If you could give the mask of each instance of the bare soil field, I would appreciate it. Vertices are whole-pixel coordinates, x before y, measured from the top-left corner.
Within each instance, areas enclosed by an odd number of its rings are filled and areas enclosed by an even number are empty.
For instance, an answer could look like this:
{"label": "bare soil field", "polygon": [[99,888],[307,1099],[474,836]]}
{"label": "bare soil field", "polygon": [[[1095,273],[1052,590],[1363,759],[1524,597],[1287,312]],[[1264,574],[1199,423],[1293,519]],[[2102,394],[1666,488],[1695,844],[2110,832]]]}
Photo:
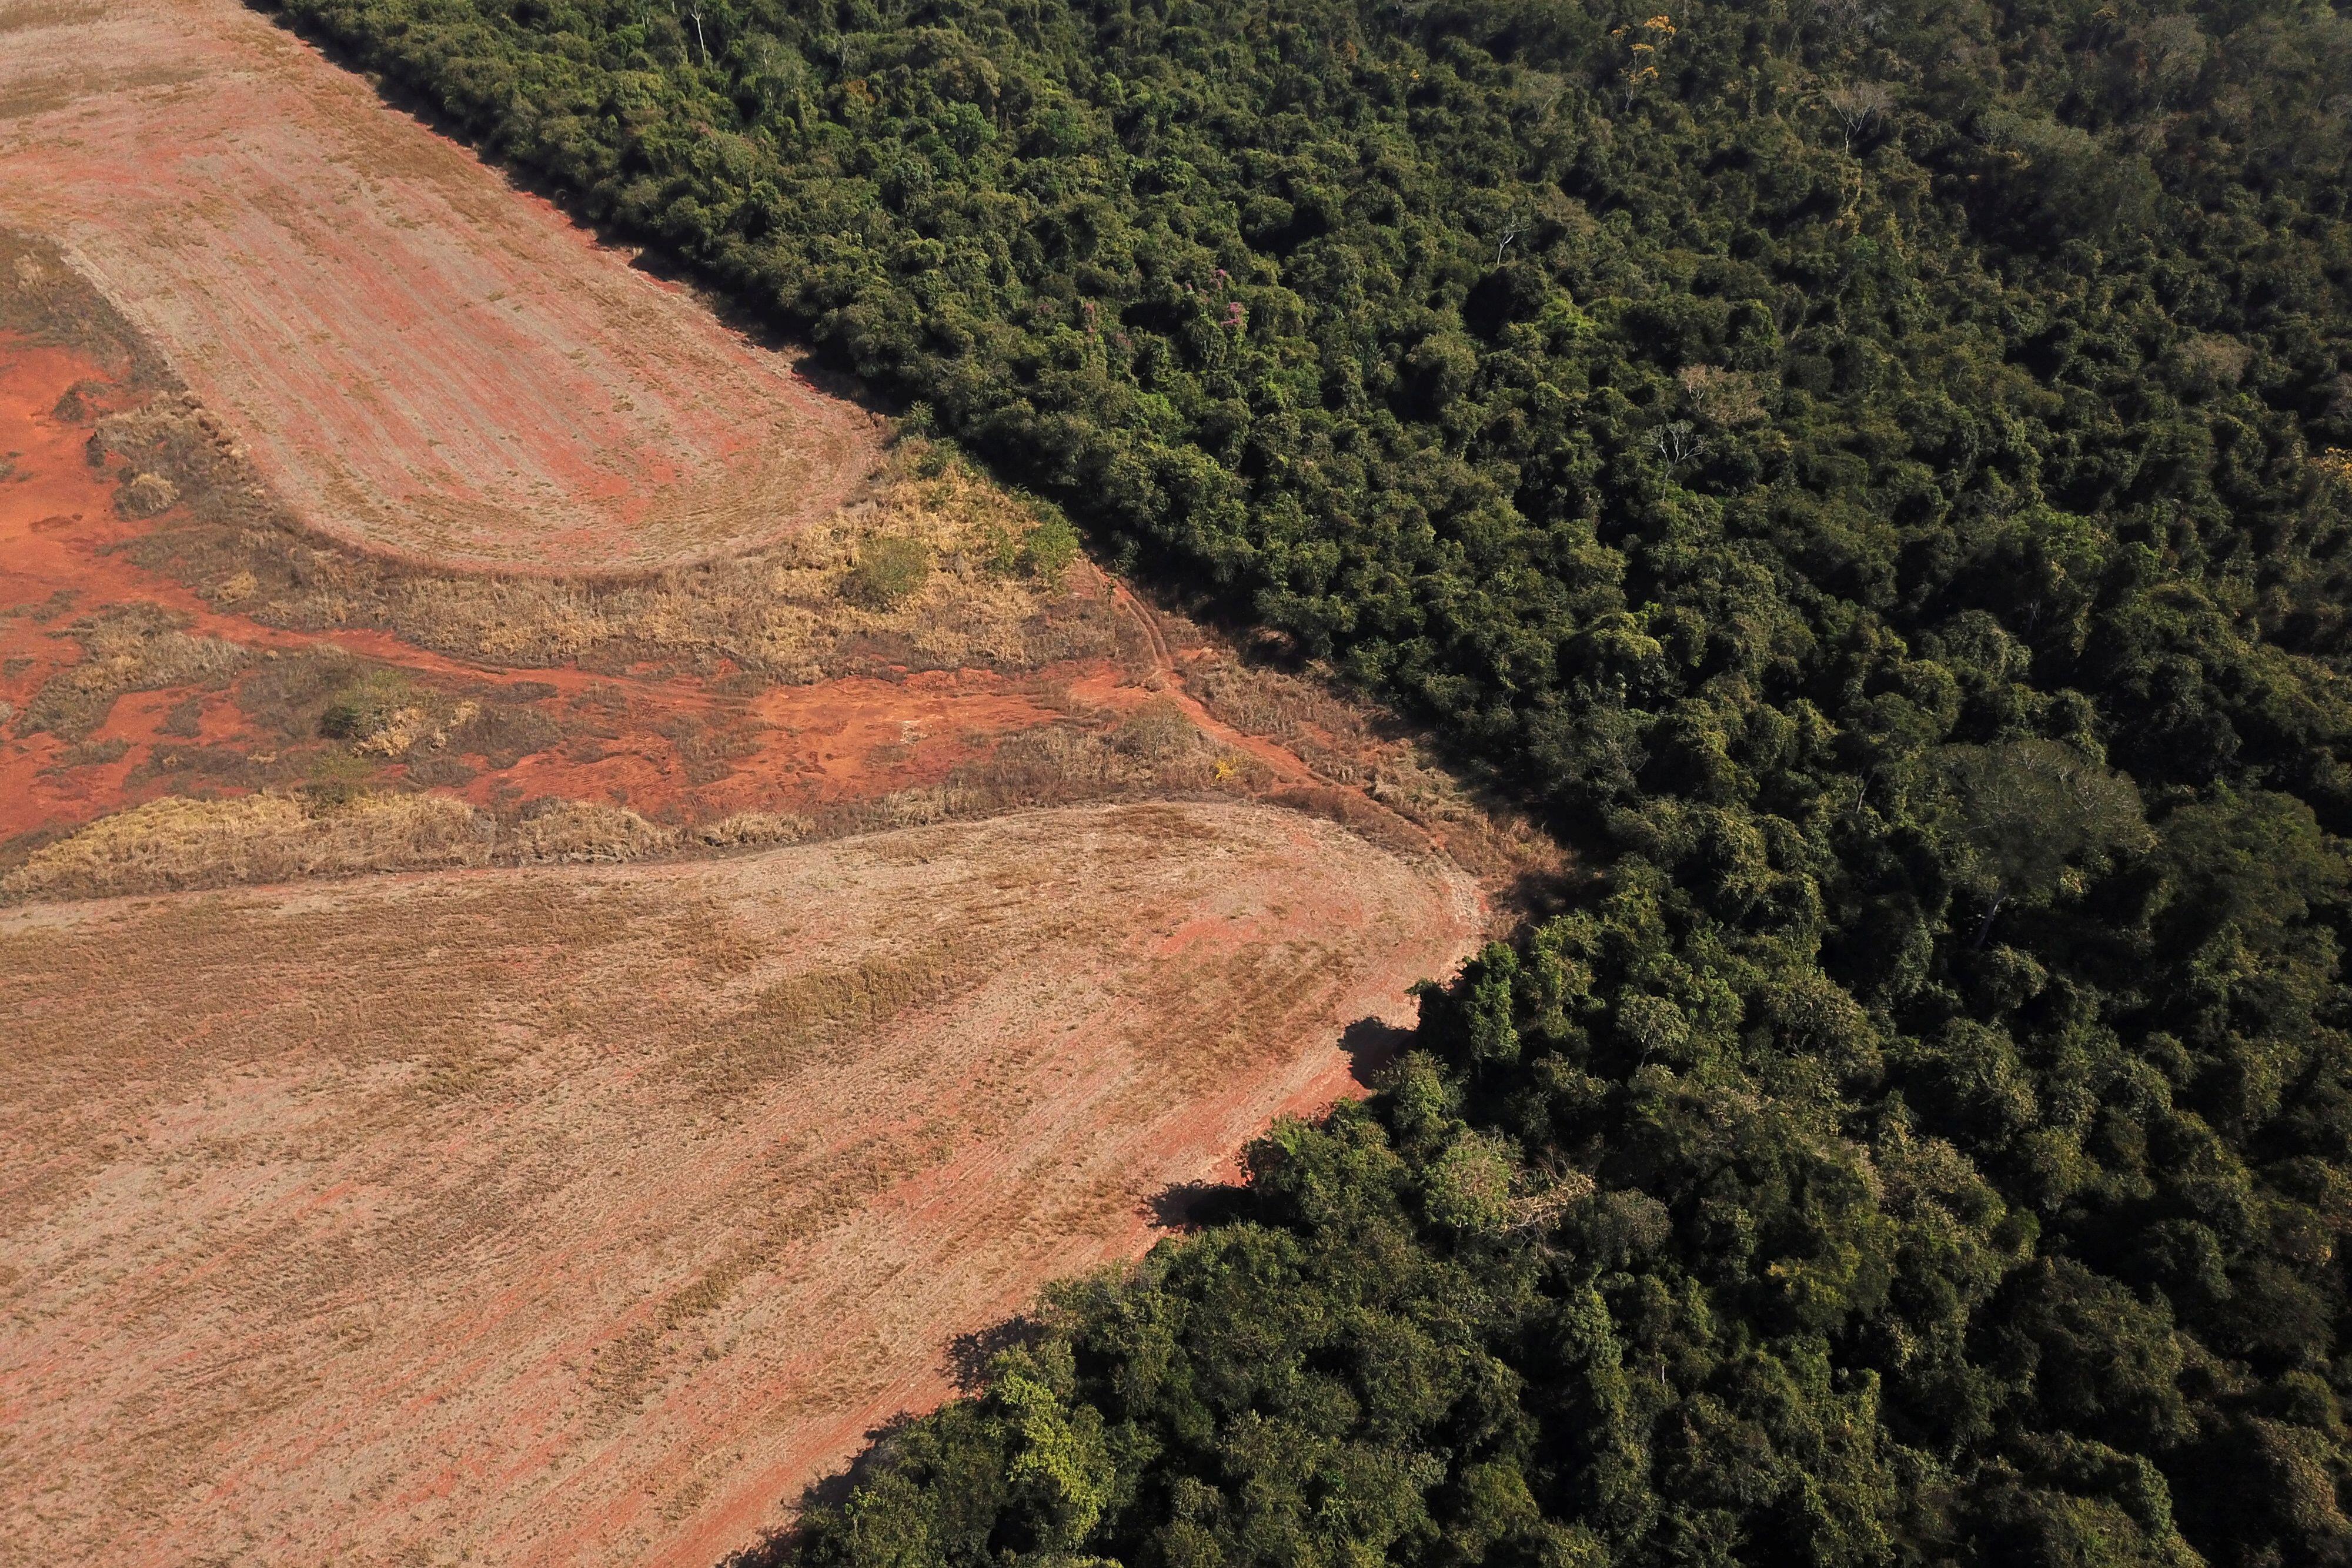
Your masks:
{"label": "bare soil field", "polygon": [[1155,1195],[1212,1176],[1275,1114],[1327,1105],[1414,979],[1448,973],[1499,908],[1563,872],[1557,847],[1433,767],[1402,731],[1299,674],[1257,666],[1068,552],[1044,509],[803,383],[793,372],[231,0],[0,0],[0,1563],[714,1563],[786,1519],[801,1488],[952,1386],[957,1337],[1000,1323],[1049,1280],[1138,1255],[1156,1232]]}
{"label": "bare soil field", "polygon": [[689,863],[504,870],[19,908],[0,915],[0,1139],[13,1153],[0,1174],[0,1562],[711,1563],[779,1521],[803,1485],[862,1447],[869,1427],[949,1389],[950,1343],[1020,1307],[1042,1281],[1134,1254],[1149,1237],[1154,1194],[1224,1171],[1235,1145],[1283,1108],[1312,1108],[1349,1081],[1342,1030],[1402,1012],[1409,980],[1451,967],[1475,937],[1481,912],[1470,881],[1433,858],[1393,856],[1305,814],[1235,802],[1067,808]]}
{"label": "bare soil field", "polygon": [[381,104],[368,87],[234,0],[0,0],[0,225],[46,234],[131,318],[205,402],[237,425],[268,482],[316,528],[373,550],[469,567],[576,573],[638,570],[715,556],[787,535],[841,505],[874,466],[878,425],[853,405],[815,391],[783,355],[743,342],[687,290],[654,279],[446,140]]}

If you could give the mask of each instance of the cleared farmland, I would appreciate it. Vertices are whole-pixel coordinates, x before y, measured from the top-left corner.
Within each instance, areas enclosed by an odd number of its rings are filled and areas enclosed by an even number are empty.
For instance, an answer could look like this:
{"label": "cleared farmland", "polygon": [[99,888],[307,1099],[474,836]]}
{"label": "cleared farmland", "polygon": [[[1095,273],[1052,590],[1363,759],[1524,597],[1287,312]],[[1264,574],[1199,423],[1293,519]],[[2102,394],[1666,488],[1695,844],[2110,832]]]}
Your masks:
{"label": "cleared farmland", "polygon": [[312,527],[368,549],[448,565],[574,572],[640,569],[717,555],[781,537],[838,507],[873,466],[877,431],[867,415],[802,382],[788,357],[741,341],[688,292],[648,277],[446,141],[382,105],[366,87],[233,0],[0,0],[0,221],[53,238],[164,353],[178,376],[247,436],[257,466]]}
{"label": "cleared farmland", "polygon": [[14,1155],[0,1177],[0,1561],[244,1561],[709,1562],[749,1541],[878,1421],[947,1387],[944,1346],[1022,1304],[1041,1280],[1133,1253],[1156,1192],[1219,1173],[1236,1143],[1285,1104],[1315,1104],[1346,1082],[1345,1026],[1404,1009],[1403,983],[1452,964],[1475,935],[1477,901],[1459,873],[1377,851],[1325,822],[1245,803],[1053,810],[693,864],[371,879],[323,888],[34,906],[0,915],[0,1129]]}
{"label": "cleared farmland", "polygon": [[[880,451],[874,423],[506,183],[232,0],[0,0],[0,1563],[713,1563],[785,1519],[802,1487],[950,1388],[957,1337],[1000,1324],[1048,1281],[1141,1251],[1170,1187],[1216,1176],[1274,1113],[1326,1104],[1415,979],[1448,971],[1480,932],[1489,894],[1557,867],[1541,836],[1485,813],[1397,733],[1306,682],[1252,668],[1082,560],[1026,553],[1045,515],[914,440]],[[919,580],[886,600],[858,586],[876,541],[914,550]],[[68,904],[65,898],[385,871],[412,874]]]}

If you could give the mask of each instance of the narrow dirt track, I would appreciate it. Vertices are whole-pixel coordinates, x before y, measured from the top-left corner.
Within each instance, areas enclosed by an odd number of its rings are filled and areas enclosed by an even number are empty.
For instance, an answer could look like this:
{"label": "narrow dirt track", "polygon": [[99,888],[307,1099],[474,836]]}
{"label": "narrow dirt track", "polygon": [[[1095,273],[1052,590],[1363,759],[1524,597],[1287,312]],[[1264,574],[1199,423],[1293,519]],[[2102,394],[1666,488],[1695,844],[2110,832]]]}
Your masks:
{"label": "narrow dirt track", "polygon": [[1172,701],[1201,731],[1218,743],[1252,757],[1266,768],[1276,785],[1292,786],[1319,782],[1296,755],[1265,737],[1246,735],[1218,718],[1185,687],[1183,670],[1172,652],[1154,613],[1125,583],[1111,578],[1108,588],[1116,603],[1139,627],[1151,659],[1150,679],[1158,683],[1168,700]]}
{"label": "narrow dirt track", "polygon": [[697,864],[379,878],[324,887],[26,907],[0,915],[0,1137],[13,1152],[0,1177],[0,1563],[446,1561],[708,1564],[778,1521],[801,1486],[856,1451],[875,1422],[947,1391],[940,1347],[1021,1306],[1040,1281],[1141,1249],[1153,1193],[1223,1172],[1234,1146],[1281,1108],[1319,1105],[1349,1081],[1342,1029],[1407,1009],[1406,985],[1456,962],[1476,934],[1477,898],[1458,873],[1379,852],[1324,822],[1250,804],[1063,809]]}
{"label": "narrow dirt track", "polygon": [[463,566],[570,573],[638,570],[710,557],[772,539],[841,504],[873,465],[878,431],[871,417],[800,380],[787,358],[741,341],[688,291],[653,279],[457,146],[382,105],[368,87],[235,0],[0,0],[0,224],[50,235],[163,352],[188,385],[247,433],[257,466],[314,528],[384,554]]}

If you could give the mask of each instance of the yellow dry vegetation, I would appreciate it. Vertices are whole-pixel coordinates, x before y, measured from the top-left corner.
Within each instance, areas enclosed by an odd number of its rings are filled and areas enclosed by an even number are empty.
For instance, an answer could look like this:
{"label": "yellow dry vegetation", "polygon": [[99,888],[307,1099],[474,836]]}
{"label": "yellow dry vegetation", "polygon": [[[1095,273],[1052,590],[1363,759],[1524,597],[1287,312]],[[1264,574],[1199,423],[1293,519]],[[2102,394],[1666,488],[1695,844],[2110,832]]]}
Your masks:
{"label": "yellow dry vegetation", "polygon": [[257,795],[224,800],[163,798],[101,819],[58,841],[43,847],[0,882],[0,897],[19,900],[63,895],[88,896],[375,870],[488,864],[494,842],[488,820],[460,800],[434,795],[363,797],[329,811],[313,811],[291,798]]}
{"label": "yellow dry vegetation", "polygon": [[794,842],[809,831],[805,819],[767,812],[744,812],[687,831],[653,823],[632,810],[601,802],[557,800],[538,804],[520,821],[506,822],[452,796],[379,793],[324,801],[264,792],[224,800],[165,797],[110,815],[31,853],[18,868],[0,877],[0,903],[152,893],[360,873],[508,864],[613,863],[640,860],[686,847],[740,848]]}
{"label": "yellow dry vegetation", "polygon": [[643,858],[674,846],[679,838],[674,831],[656,826],[632,810],[603,802],[559,801],[529,816],[507,831],[499,858],[523,863],[597,862],[616,863]]}
{"label": "yellow dry vegetation", "polygon": [[[313,627],[380,622],[429,647],[508,666],[542,666],[581,661],[600,648],[627,648],[642,657],[730,662],[787,683],[823,678],[850,642],[887,637],[918,668],[1024,668],[1100,650],[1036,624],[1063,585],[990,570],[997,538],[1036,526],[1020,501],[957,467],[929,477],[900,475],[771,551],[618,583],[398,572],[340,552],[327,561],[312,551],[299,580],[289,570],[278,592],[262,590],[271,563],[250,553],[210,585],[225,604],[269,622]],[[861,546],[877,538],[913,540],[927,548],[937,568],[914,590],[887,601],[847,592]],[[240,573],[252,582],[246,603],[225,603]]]}
{"label": "yellow dry vegetation", "polygon": [[82,658],[45,683],[26,708],[20,732],[51,731],[68,739],[79,738],[101,722],[116,698],[130,692],[222,680],[249,663],[251,652],[237,643],[184,631],[185,618],[152,605],[114,606],[75,621],[66,632],[81,647]]}
{"label": "yellow dry vegetation", "polygon": [[[881,661],[916,668],[1033,669],[1061,659],[1106,656],[1117,646],[1113,618],[1089,595],[1074,592],[1063,569],[1024,570],[1023,544],[1045,526],[1034,507],[919,442],[902,443],[860,497],[766,550],[622,580],[452,572],[363,555],[309,533],[276,504],[218,421],[189,395],[173,392],[98,423],[94,447],[117,462],[126,485],[157,476],[188,505],[136,549],[142,562],[182,577],[215,607],[274,626],[310,631],[380,628],[431,650],[509,668],[656,660],[707,670],[725,663],[775,682],[805,683]],[[926,568],[882,595],[862,589],[860,558],[877,545],[894,548]]]}

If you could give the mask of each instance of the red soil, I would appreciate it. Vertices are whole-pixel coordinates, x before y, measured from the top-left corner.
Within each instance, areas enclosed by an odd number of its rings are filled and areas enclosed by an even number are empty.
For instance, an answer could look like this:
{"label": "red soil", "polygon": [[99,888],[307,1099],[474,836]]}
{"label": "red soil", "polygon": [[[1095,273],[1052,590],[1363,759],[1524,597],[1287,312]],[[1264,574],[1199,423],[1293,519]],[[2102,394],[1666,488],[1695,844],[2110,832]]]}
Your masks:
{"label": "red soil", "polygon": [[[590,732],[499,768],[475,756],[478,775],[458,792],[478,805],[552,796],[615,802],[658,820],[704,821],[746,810],[803,813],[940,781],[1000,736],[1061,719],[1031,693],[1032,685],[981,669],[772,688],[751,698],[719,695],[696,677],[618,678],[568,669],[501,671],[451,659],[375,632],[339,631],[330,636],[281,630],[217,611],[175,579],[138,568],[121,549],[156,526],[118,515],[112,477],[84,461],[88,427],[54,418],[49,410],[70,386],[105,382],[101,366],[75,351],[0,340],[0,455],[13,454],[11,477],[0,480],[0,699],[23,711],[49,678],[81,657],[66,628],[78,617],[114,605],[158,605],[185,621],[184,631],[282,655],[331,645],[451,686],[553,694],[516,698]],[[21,734],[0,723],[0,841],[31,831],[60,831],[181,788],[167,761],[200,746],[275,755],[286,737],[262,733],[238,710],[235,680],[216,689],[193,685],[126,693],[78,746],[53,733]],[[1115,708],[1138,705],[1147,695],[1108,666],[1069,672],[1094,702]],[[201,705],[197,735],[162,734],[165,715],[193,695]],[[690,766],[686,747],[725,754],[718,768]],[[395,783],[404,769],[386,761],[382,777]]]}
{"label": "red soil", "polygon": [[1404,1012],[1406,982],[1455,963],[1477,933],[1478,904],[1466,879],[1297,814],[1233,803],[1065,809],[700,863],[373,878],[320,888],[32,906],[0,917],[0,1135],[16,1155],[0,1172],[0,1563],[356,1561],[709,1564],[784,1519],[802,1487],[858,1449],[876,1423],[950,1392],[944,1346],[1024,1305],[1041,1281],[1133,1256],[1151,1240],[1153,1195],[1230,1170],[1231,1151],[1280,1108],[1319,1105],[1349,1079],[1335,1040],[1350,1020]]}
{"label": "red soil", "polygon": [[234,0],[68,0],[0,19],[0,214],[56,241],[163,352],[184,382],[247,433],[257,465],[314,527],[366,548],[456,564],[570,572],[636,569],[707,557],[774,538],[836,507],[874,465],[875,422],[803,382],[786,358],[742,342],[684,289],[654,279],[422,124],[386,110],[365,84]]}

